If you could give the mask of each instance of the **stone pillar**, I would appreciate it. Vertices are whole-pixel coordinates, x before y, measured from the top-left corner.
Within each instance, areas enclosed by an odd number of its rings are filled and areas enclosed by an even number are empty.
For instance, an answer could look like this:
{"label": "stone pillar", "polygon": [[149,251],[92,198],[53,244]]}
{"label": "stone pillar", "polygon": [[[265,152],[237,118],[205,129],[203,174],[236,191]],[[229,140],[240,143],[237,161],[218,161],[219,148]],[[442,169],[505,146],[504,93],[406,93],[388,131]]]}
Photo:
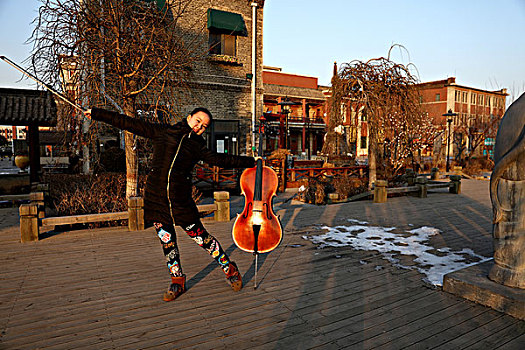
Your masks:
{"label": "stone pillar", "polygon": [[128,200],[128,211],[129,215],[128,220],[128,227],[129,231],[136,231],[144,229],[144,211],[143,207],[144,205],[144,201],[142,197],[129,197]]}
{"label": "stone pillar", "polygon": [[214,193],[214,199],[217,206],[217,210],[214,216],[215,221],[220,222],[226,222],[230,221],[230,211],[229,192],[225,191],[218,191]]}
{"label": "stone pillar", "polygon": [[[512,208],[512,211],[505,212],[501,221],[494,223],[493,228],[494,265],[490,271],[489,278],[496,282],[506,285],[525,289],[525,196],[525,181],[514,181],[506,179],[500,179],[497,190],[499,194],[498,200],[503,208]],[[525,162],[520,166],[525,168]],[[512,170],[517,171],[514,165]]]}
{"label": "stone pillar", "polygon": [[387,185],[387,181],[385,180],[376,180],[374,184],[373,198],[373,202],[376,203],[385,203],[387,200],[387,188],[386,190]]}
{"label": "stone pillar", "polygon": [[427,198],[427,180],[425,176],[421,176],[416,178],[416,185],[418,188],[418,196],[421,198]]}
{"label": "stone pillar", "polygon": [[525,93],[507,109],[499,127],[494,148],[494,156],[495,166],[491,176],[490,185],[490,191],[494,215],[493,235],[494,253],[494,264],[489,273],[489,278],[495,282],[511,287],[525,289],[525,156]]}
{"label": "stone pillar", "polygon": [[461,192],[461,176],[459,175],[451,175],[449,176],[450,180],[450,183],[449,192],[455,194],[460,194]]}
{"label": "stone pillar", "polygon": [[39,228],[38,225],[38,209],[36,204],[23,204],[19,206],[20,220],[21,242],[37,241],[38,239]]}

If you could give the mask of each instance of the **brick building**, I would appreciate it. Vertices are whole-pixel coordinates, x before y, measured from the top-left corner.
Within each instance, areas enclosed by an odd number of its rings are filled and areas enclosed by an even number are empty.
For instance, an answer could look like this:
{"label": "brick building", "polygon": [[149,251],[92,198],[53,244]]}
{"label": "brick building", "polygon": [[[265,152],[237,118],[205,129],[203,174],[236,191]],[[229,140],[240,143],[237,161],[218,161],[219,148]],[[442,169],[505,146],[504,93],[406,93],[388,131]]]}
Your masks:
{"label": "brick building", "polygon": [[[432,120],[443,132],[439,135],[434,144],[434,153],[444,158],[448,152],[451,159],[457,158],[458,154],[464,155],[491,155],[497,127],[505,111],[507,93],[505,89],[490,91],[456,84],[456,77],[451,77],[446,79],[418,84],[417,86],[421,95],[421,100],[424,110]],[[447,139],[450,132],[449,148],[447,153]],[[451,111],[450,117],[443,115]]]}
{"label": "brick building", "polygon": [[[448,135],[450,129],[450,139],[448,152],[451,160],[460,157],[480,155],[491,155],[495,137],[500,120],[504,114],[507,94],[506,89],[490,91],[456,84],[454,76],[443,80],[422,83],[417,85],[423,110],[437,127],[438,133],[434,143],[421,152],[421,156],[432,156],[446,160]],[[362,113],[363,107],[353,103],[349,102],[344,105],[343,122],[346,137],[351,151],[359,160],[365,160],[368,155],[368,124],[366,115]],[[450,117],[445,115],[450,112]]]}
{"label": "brick building", "polygon": [[[194,0],[179,23],[182,29],[191,32],[194,40],[196,28],[205,28],[196,36],[202,51],[208,53],[206,59],[195,63],[193,72],[195,79],[191,84],[191,97],[181,109],[190,112],[194,107],[205,106],[211,110],[215,120],[207,132],[208,146],[218,151],[233,154],[247,153],[251,148],[251,140],[250,136],[253,111],[252,81],[255,77],[255,116],[262,116],[263,108],[262,60],[262,48],[263,11],[264,1],[228,0]],[[252,76],[252,18],[255,11],[256,17],[256,75]]]}

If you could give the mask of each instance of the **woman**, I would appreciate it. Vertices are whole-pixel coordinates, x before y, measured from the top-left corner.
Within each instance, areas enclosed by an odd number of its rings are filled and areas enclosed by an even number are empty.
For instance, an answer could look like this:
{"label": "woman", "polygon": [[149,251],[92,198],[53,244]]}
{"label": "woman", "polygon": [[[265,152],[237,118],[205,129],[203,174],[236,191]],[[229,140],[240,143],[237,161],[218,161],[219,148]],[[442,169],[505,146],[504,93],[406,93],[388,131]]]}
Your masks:
{"label": "woman", "polygon": [[231,261],[218,242],[202,225],[197,207],[192,197],[192,171],[196,163],[201,160],[211,165],[226,167],[246,168],[255,166],[255,160],[251,157],[220,154],[207,149],[202,135],[212,120],[212,114],[205,108],[195,108],[186,119],[174,125],[152,123],[102,109],[93,108],[85,112],[86,117],[105,122],[121,129],[129,131],[137,135],[151,139],[154,147],[152,165],[146,183],[144,202],[145,221],[148,226],[153,225],[161,242],[171,276],[171,284],[163,297],[163,301],[172,301],[185,291],[185,276],[182,270],[176,239],[175,225],[181,226],[187,234],[209,253],[219,264],[226,275],[227,280],[234,291],[239,291],[242,287],[241,275],[235,263]]}

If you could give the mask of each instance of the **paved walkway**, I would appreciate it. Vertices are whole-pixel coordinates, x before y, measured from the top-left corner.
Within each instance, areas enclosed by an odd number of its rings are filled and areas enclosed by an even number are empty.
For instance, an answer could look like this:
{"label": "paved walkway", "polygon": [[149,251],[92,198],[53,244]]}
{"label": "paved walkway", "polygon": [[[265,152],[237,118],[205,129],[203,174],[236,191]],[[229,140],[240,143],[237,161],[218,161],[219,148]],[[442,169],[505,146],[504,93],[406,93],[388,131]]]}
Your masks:
{"label": "paved walkway", "polygon": [[[395,268],[377,252],[358,251],[348,247],[319,249],[303,237],[324,232],[320,225],[345,225],[351,219],[366,221],[371,225],[390,226],[407,229],[426,225],[439,228],[442,234],[432,237],[431,244],[436,247],[471,248],[479,255],[492,256],[491,211],[487,181],[463,180],[463,194],[432,193],[425,199],[407,196],[388,199],[388,203],[380,204],[364,201],[326,206],[306,205],[293,200],[284,202],[292,193],[281,194],[274,202],[286,231],[282,244],[273,252],[259,257],[258,289],[254,290],[253,261],[251,255],[235,248],[230,237],[232,222],[207,224],[208,229],[219,239],[243,272],[246,286],[240,293],[232,293],[222,273],[202,250],[190,239],[181,234],[178,239],[189,290],[173,303],[163,303],[161,296],[169,281],[160,245],[152,229],[132,233],[123,228],[83,230],[52,234],[37,242],[20,244],[16,209],[0,209],[0,349],[150,349],[254,349],[431,349],[522,349],[525,342],[525,322],[446,293],[423,282],[423,275],[415,270]],[[242,198],[232,198],[232,212],[242,210]]]}

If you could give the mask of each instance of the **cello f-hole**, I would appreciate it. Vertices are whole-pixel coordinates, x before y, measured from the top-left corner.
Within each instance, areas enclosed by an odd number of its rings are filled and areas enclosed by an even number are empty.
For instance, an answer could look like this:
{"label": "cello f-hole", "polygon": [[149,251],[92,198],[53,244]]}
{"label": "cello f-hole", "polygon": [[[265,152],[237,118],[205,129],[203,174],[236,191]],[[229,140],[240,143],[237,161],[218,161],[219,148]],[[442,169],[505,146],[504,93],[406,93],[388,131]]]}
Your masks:
{"label": "cello f-hole", "polygon": [[246,209],[247,210],[243,211],[243,215],[241,216],[245,219],[247,218],[251,210],[251,208],[249,207],[253,206],[253,202],[248,202],[246,205]]}
{"label": "cello f-hole", "polygon": [[264,203],[263,206],[266,210],[265,211],[267,218],[267,219],[271,221],[273,216],[272,217],[271,208],[268,204],[269,203]]}

